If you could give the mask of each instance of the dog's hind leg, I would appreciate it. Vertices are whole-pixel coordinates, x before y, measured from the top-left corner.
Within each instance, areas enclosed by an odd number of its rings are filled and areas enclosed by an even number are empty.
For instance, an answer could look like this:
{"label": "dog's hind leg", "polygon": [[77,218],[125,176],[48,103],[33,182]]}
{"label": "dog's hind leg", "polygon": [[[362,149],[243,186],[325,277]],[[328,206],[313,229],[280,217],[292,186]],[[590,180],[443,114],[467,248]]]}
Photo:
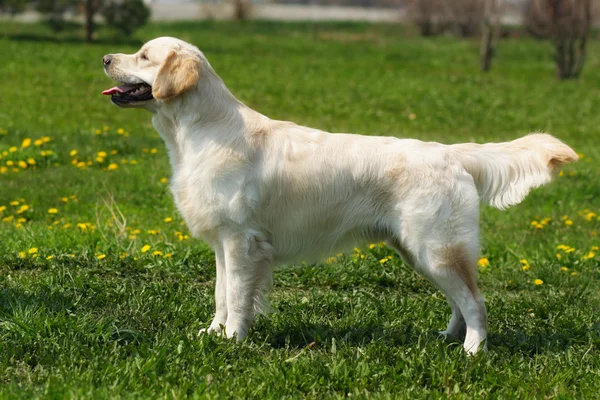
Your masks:
{"label": "dog's hind leg", "polygon": [[[458,339],[464,338],[466,330],[466,324],[463,316],[458,306],[450,296],[446,294],[446,298],[451,308],[452,314],[447,327],[444,331],[440,331],[440,334]],[[422,267],[417,265],[415,258],[410,255],[402,246],[398,240],[394,239],[388,241],[388,245],[394,249],[400,256],[404,262],[406,264],[411,267],[416,271],[422,274],[427,275]],[[432,281],[438,288],[444,292],[433,279]]]}
{"label": "dog's hind leg", "polygon": [[273,269],[273,247],[264,235],[256,231],[236,233],[225,238],[223,242],[227,277],[226,288],[227,317],[225,325],[225,333],[228,338],[235,337],[239,341],[246,337],[249,329],[255,317],[255,313],[265,306],[265,292],[271,288]]}
{"label": "dog's hind leg", "polygon": [[[466,335],[463,348],[470,354],[474,354],[478,351],[481,344],[487,339],[487,314],[483,298],[479,292],[476,282],[477,253],[469,249],[469,244],[449,244],[427,249],[427,263],[426,267],[428,277],[444,292],[451,305],[457,307],[466,324]],[[460,317],[454,312],[447,330],[449,334],[455,334],[461,328]],[[487,350],[487,344],[484,342],[484,350]]]}

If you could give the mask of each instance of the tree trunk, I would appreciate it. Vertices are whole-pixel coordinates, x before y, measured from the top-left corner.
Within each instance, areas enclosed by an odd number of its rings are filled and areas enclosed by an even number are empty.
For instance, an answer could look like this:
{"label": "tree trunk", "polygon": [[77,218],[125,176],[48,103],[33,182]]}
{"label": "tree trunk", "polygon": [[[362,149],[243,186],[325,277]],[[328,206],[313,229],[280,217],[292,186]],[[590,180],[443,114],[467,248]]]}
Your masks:
{"label": "tree trunk", "polygon": [[94,38],[95,25],[94,24],[94,16],[96,12],[96,0],[84,0],[84,26],[85,40],[88,42],[92,42]]}
{"label": "tree trunk", "polygon": [[500,27],[500,0],[485,0],[484,20],[482,26],[482,37],[480,51],[480,66],[482,71],[488,71],[491,67],[491,62],[494,55],[499,35]]}

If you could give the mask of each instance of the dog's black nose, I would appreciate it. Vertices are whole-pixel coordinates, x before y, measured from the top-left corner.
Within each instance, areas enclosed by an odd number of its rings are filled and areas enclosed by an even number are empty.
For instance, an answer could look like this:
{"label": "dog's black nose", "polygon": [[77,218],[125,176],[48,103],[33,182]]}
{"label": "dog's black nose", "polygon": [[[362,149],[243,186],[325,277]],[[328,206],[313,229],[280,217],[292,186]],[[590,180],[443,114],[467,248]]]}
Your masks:
{"label": "dog's black nose", "polygon": [[104,66],[109,66],[112,60],[112,55],[105,55],[103,58],[103,62]]}

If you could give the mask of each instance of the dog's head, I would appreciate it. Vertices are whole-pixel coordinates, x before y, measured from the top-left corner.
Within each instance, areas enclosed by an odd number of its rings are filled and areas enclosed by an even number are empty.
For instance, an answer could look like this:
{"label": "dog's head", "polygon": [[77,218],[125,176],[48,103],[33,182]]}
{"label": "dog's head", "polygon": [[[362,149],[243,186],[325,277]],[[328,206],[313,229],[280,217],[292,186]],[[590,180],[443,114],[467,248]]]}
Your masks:
{"label": "dog's head", "polygon": [[136,54],[109,54],[104,56],[103,61],[105,73],[120,84],[102,93],[110,96],[113,103],[121,107],[140,107],[152,110],[158,103],[167,102],[191,90],[197,86],[202,74],[202,70],[206,60],[198,48],[178,39],[169,37],[161,37],[148,42]]}

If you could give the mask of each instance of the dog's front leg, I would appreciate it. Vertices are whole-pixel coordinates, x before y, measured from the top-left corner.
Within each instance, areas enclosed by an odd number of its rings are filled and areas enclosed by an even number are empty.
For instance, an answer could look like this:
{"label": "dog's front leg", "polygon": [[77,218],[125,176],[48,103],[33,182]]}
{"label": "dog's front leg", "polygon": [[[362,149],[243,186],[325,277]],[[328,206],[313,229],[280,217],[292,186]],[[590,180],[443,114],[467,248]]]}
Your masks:
{"label": "dog's front leg", "polygon": [[215,295],[215,302],[216,310],[215,315],[209,327],[203,329],[198,333],[220,333],[225,325],[227,320],[227,283],[225,259],[223,247],[219,245],[215,247],[216,274]]}
{"label": "dog's front leg", "polygon": [[230,235],[224,242],[224,250],[227,280],[226,285],[227,318],[225,326],[225,333],[228,338],[236,337],[238,342],[245,338],[254,319],[256,310],[263,305],[265,292],[271,287],[272,276],[273,248],[266,236],[256,231],[247,231]]}

